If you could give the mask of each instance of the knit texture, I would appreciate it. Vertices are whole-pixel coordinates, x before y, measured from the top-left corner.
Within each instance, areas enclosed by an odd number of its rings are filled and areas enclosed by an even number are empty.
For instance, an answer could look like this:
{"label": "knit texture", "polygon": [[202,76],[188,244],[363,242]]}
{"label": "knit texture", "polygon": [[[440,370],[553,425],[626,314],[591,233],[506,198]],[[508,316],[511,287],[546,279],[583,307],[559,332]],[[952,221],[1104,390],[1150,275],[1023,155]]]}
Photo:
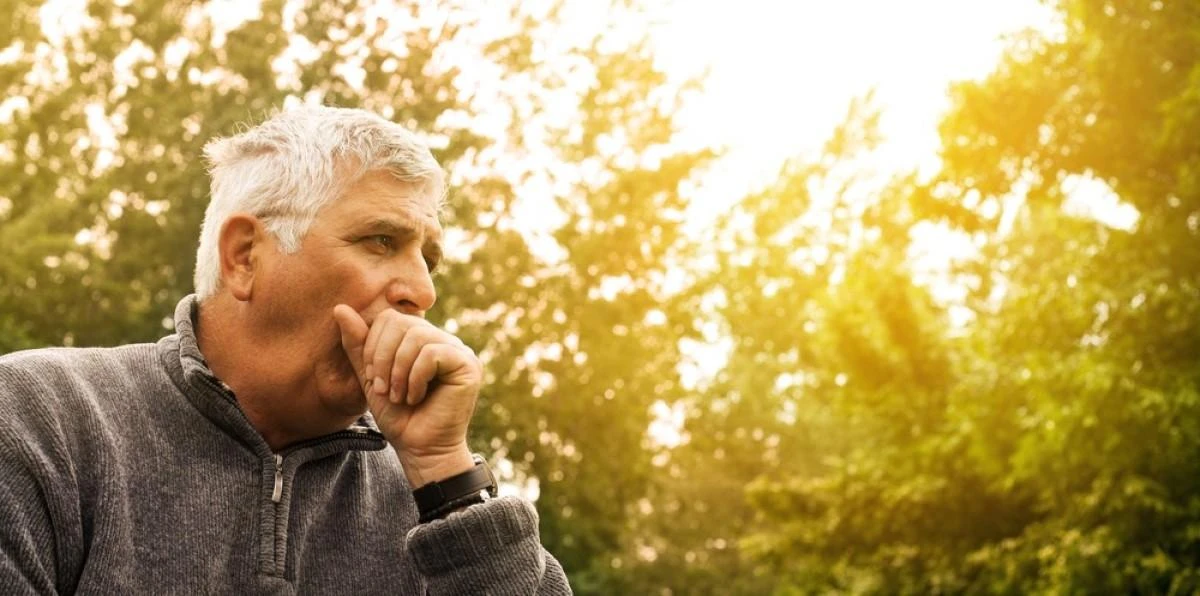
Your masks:
{"label": "knit texture", "polygon": [[490,500],[431,523],[418,525],[416,507],[396,454],[367,415],[349,429],[291,447],[276,456],[244,416],[233,394],[207,369],[194,337],[195,300],[188,296],[175,312],[176,332],[155,343],[108,348],[33,350],[0,357],[0,594],[106,593],[419,594],[570,594],[561,566],[540,545],[536,512],[530,504],[512,497]]}

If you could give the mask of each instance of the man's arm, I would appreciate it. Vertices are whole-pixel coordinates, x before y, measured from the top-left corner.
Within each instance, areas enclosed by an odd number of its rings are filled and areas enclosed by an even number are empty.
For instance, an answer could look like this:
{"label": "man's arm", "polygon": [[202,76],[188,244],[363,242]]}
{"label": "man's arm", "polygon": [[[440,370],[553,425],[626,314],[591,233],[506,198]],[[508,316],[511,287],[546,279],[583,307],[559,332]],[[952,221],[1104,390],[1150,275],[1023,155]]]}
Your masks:
{"label": "man's arm", "polygon": [[451,514],[446,518],[419,525],[409,532],[407,546],[410,557],[426,581],[429,595],[452,594],[532,594],[549,595],[572,594],[562,566],[541,546],[538,530],[538,517],[532,505],[516,497],[501,497]]}
{"label": "man's arm", "polygon": [[[389,310],[378,314],[370,326],[352,308],[340,304],[332,313],[341,333],[342,345],[359,378],[367,403],[380,429],[396,452],[412,489],[465,472],[474,466],[467,444],[467,430],[482,383],[482,366],[474,352],[456,337],[417,317]],[[560,565],[541,546],[536,512],[531,505],[517,498],[503,498],[475,505],[419,526],[409,532],[407,548],[420,573],[425,577],[431,594],[487,593],[492,594],[570,594],[570,588]]]}
{"label": "man's arm", "polygon": [[[0,586],[4,587],[5,593],[20,594],[56,594],[56,557],[53,549],[56,542],[50,517],[41,486],[25,464],[11,437],[0,436]],[[0,435],[9,430],[0,424]]]}

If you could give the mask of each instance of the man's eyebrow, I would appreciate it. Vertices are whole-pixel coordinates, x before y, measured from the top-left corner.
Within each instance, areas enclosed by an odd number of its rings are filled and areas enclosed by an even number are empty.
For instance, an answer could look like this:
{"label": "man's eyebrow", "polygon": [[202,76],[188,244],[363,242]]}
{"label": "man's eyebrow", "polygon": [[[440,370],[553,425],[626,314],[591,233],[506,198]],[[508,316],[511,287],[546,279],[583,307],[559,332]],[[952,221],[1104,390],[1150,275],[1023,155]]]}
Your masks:
{"label": "man's eyebrow", "polygon": [[367,221],[362,227],[366,232],[374,234],[384,234],[397,237],[409,237],[417,234],[417,228],[407,222],[391,219],[378,218]]}

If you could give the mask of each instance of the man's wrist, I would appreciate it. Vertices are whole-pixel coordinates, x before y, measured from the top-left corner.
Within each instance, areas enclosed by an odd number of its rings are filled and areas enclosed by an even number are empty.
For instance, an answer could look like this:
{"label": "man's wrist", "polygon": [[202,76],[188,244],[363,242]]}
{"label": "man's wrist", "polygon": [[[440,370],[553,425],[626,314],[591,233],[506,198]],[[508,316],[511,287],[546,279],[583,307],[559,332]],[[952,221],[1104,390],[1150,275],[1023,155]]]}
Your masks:
{"label": "man's wrist", "polygon": [[413,497],[417,506],[420,524],[443,518],[451,513],[496,497],[498,490],[495,477],[485,459],[479,455],[474,455],[473,460],[475,465],[469,470],[443,480],[435,481],[413,491]]}
{"label": "man's wrist", "polygon": [[401,453],[400,458],[405,474],[412,489],[417,489],[432,482],[438,482],[465,472],[473,468],[475,463],[467,446],[463,444],[461,448],[442,454],[418,456],[408,453]]}

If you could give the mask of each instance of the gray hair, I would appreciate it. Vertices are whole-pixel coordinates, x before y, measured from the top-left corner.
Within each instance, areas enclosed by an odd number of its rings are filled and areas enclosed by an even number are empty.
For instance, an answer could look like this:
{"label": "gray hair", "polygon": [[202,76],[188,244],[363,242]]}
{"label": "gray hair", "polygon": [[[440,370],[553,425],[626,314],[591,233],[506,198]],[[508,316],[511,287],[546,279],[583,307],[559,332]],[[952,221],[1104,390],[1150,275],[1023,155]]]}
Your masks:
{"label": "gray hair", "polygon": [[280,112],[261,124],[231,137],[213,139],[203,148],[212,180],[211,197],[202,226],[194,276],[196,295],[202,300],[214,294],[220,285],[218,239],[221,227],[234,212],[247,212],[259,217],[285,253],[295,253],[318,212],[369,171],[385,170],[422,193],[428,193],[440,202],[445,192],[445,175],[426,144],[412,132],[375,114],[358,109],[306,106]]}

